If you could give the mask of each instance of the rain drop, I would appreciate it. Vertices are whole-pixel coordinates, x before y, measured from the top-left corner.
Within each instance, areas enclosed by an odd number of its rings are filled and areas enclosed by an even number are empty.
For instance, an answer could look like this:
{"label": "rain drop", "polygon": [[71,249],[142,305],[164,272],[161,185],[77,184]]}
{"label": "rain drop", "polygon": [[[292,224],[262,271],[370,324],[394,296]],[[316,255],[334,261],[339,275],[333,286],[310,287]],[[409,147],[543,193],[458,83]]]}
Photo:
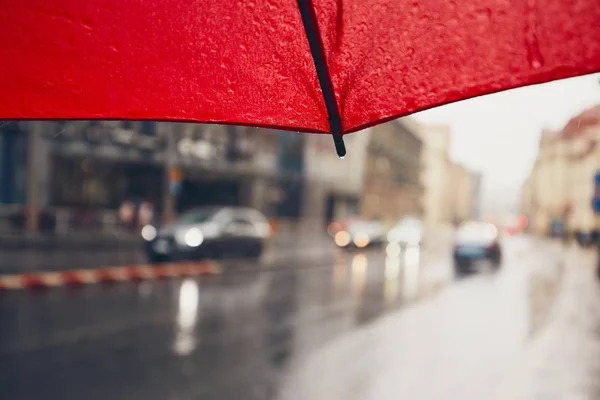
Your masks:
{"label": "rain drop", "polygon": [[542,55],[540,51],[536,35],[532,35],[531,40],[527,40],[526,44],[528,56],[528,61],[531,67],[535,69],[541,68],[544,62]]}
{"label": "rain drop", "polygon": [[484,8],[484,9],[480,11],[480,15],[481,15],[485,18],[487,22],[490,22],[492,19],[492,10],[489,8]]}
{"label": "rain drop", "polygon": [[544,64],[544,60],[540,50],[537,35],[537,0],[527,0],[525,13],[526,21],[524,34],[528,60],[530,66],[535,69],[541,68]]}
{"label": "rain drop", "polygon": [[410,10],[412,14],[417,14],[419,11],[419,2],[417,1],[413,1],[411,5],[411,10]]}

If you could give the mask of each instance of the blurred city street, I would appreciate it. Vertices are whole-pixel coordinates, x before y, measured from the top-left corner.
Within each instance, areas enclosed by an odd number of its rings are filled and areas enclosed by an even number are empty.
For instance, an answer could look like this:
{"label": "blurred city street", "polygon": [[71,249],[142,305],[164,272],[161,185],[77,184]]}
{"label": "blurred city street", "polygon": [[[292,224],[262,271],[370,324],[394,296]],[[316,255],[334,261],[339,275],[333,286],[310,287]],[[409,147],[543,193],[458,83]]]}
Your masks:
{"label": "blurred city street", "polygon": [[300,400],[486,400],[600,400],[600,127],[600,105],[597,75],[564,82],[565,87],[543,85],[463,102],[383,123],[343,137],[348,154],[341,158],[332,150],[331,135],[303,135],[267,127],[124,120],[0,121],[0,400],[185,400],[189,399]]}
{"label": "blurred city street", "polygon": [[597,379],[600,367],[600,289],[594,278],[594,254],[572,245],[525,236],[504,238],[505,261],[497,273],[485,267],[466,277],[453,276],[450,238],[426,242],[421,248],[385,246],[364,251],[342,252],[330,246],[319,251],[306,249],[277,257],[260,265],[241,261],[228,264],[222,275],[201,278],[7,292],[0,294],[0,399],[238,399],[435,399],[446,398],[469,399],[591,399],[600,396]]}
{"label": "blurred city street", "polygon": [[6,2],[0,47],[0,180],[0,400],[600,400],[600,0],[461,2],[358,0],[276,2],[78,1],[26,1]]}

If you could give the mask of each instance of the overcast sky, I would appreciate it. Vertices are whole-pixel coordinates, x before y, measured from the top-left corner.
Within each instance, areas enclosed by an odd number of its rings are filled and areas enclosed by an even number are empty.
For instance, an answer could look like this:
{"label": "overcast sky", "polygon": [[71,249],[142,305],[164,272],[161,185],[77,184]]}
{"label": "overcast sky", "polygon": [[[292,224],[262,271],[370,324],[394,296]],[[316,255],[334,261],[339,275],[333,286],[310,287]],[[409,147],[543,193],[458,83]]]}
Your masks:
{"label": "overcast sky", "polygon": [[483,172],[484,176],[482,203],[483,211],[499,211],[504,208],[513,206],[518,198],[519,185],[527,175],[535,159],[540,132],[544,128],[559,130],[573,116],[587,108],[600,103],[600,74],[590,75],[512,90],[468,100],[440,107],[412,115],[419,122],[450,125],[451,131],[451,157],[469,168]]}

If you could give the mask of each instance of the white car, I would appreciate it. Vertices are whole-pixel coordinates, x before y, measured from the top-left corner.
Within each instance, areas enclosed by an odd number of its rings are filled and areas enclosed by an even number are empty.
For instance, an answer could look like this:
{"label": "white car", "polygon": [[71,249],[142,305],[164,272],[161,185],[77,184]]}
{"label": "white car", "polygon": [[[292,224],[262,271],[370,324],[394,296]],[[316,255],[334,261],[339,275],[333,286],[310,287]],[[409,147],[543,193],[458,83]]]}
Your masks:
{"label": "white car", "polygon": [[401,219],[388,233],[387,238],[388,242],[403,245],[420,245],[423,240],[423,226],[422,221],[416,218],[409,217]]}

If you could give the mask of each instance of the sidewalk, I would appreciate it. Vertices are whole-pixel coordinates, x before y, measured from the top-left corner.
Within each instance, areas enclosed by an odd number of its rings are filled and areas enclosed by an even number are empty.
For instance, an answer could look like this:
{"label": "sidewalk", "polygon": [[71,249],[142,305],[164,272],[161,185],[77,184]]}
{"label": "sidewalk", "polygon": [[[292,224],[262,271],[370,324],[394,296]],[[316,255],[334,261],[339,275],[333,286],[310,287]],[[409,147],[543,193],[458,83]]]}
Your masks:
{"label": "sidewalk", "polygon": [[522,356],[516,362],[516,366],[502,383],[503,390],[497,392],[497,399],[509,399],[522,400],[540,398],[565,399],[600,399],[600,383],[597,378],[600,370],[600,284],[595,274],[596,255],[588,249],[583,250],[571,245],[565,248],[564,269],[564,277],[558,290],[558,297],[555,305],[550,311],[546,326],[532,341]]}

